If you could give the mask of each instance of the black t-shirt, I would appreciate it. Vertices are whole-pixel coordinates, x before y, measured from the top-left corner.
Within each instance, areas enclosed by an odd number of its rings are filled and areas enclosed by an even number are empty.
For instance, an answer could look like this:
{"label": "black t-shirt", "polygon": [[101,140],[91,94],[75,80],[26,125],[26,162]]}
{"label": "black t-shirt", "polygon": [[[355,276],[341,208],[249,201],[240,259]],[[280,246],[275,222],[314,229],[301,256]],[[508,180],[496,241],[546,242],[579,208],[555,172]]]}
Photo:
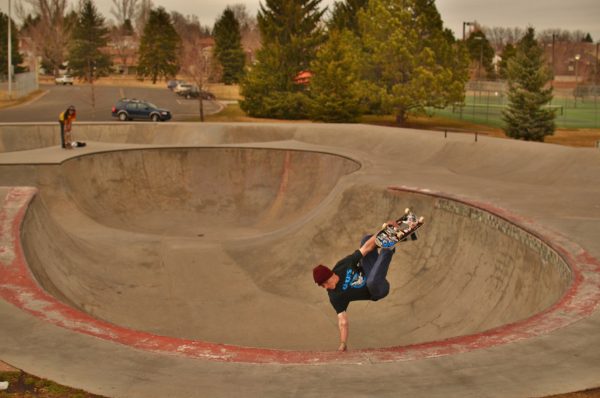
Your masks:
{"label": "black t-shirt", "polygon": [[362,257],[362,253],[357,249],[355,252],[339,261],[334,267],[333,271],[340,279],[334,290],[328,290],[329,299],[332,305],[338,314],[345,311],[351,301],[362,300],[371,300],[372,298],[366,286],[366,278],[357,266]]}

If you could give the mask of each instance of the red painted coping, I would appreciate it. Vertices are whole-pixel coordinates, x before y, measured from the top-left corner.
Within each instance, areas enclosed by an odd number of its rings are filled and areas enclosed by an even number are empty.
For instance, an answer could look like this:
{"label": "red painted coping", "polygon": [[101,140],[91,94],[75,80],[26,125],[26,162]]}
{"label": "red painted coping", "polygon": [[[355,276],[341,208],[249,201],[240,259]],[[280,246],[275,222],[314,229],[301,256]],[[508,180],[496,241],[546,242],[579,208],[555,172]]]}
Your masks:
{"label": "red painted coping", "polygon": [[42,289],[35,280],[27,265],[22,248],[20,237],[21,226],[30,202],[37,193],[37,189],[29,187],[12,187],[9,191],[0,210],[0,298],[41,320],[69,330],[138,349],[156,353],[177,355],[185,357],[226,362],[292,364],[356,363],[406,361],[456,354],[499,345],[549,333],[569,325],[590,315],[600,304],[600,262],[576,244],[558,234],[543,229],[527,219],[513,215],[507,211],[484,203],[470,201],[443,193],[408,187],[394,187],[389,190],[446,198],[489,212],[516,225],[540,239],[561,255],[571,268],[573,276],[571,285],[562,298],[550,308],[525,320],[503,326],[481,333],[419,344],[376,349],[354,350],[345,353],[325,352],[292,351],[245,347],[156,335],[126,328],[96,319],[89,315],[63,304]]}

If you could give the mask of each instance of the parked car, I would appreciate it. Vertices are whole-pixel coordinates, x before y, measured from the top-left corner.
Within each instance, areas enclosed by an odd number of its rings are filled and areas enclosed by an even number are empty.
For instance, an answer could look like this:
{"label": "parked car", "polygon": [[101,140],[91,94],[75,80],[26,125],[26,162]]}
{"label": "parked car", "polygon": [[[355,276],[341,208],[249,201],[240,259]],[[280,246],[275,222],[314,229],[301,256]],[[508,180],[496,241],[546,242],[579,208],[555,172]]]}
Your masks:
{"label": "parked car", "polygon": [[137,119],[142,119],[155,121],[163,121],[170,120],[172,117],[171,111],[165,109],[159,108],[155,105],[149,102],[143,100],[122,98],[117,103],[112,109],[112,116],[118,118],[122,121]]}
{"label": "parked car", "polygon": [[183,82],[184,81],[178,80],[169,80],[167,83],[167,87],[168,89],[173,91],[177,86],[179,84]]}
{"label": "parked car", "polygon": [[179,94],[182,92],[187,91],[192,89],[193,85],[189,83],[183,81],[177,84],[177,86],[172,91],[178,94]]}
{"label": "parked car", "polygon": [[181,95],[187,99],[196,98],[201,98],[204,100],[208,100],[212,101],[216,99],[215,95],[212,93],[208,91],[204,90],[200,90],[197,86],[193,86],[190,90],[186,91],[182,91],[177,94]]}
{"label": "parked car", "polygon": [[72,76],[70,75],[65,74],[55,78],[55,84],[69,85],[73,85],[74,80]]}

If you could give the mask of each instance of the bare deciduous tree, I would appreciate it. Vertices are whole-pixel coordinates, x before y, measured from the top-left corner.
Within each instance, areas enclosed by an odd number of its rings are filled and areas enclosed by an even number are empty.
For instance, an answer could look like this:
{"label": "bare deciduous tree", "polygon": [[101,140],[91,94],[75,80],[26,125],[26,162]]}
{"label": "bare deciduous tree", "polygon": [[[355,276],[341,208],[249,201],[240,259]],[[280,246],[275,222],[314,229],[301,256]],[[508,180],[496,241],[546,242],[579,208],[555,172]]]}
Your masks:
{"label": "bare deciduous tree", "polygon": [[193,41],[199,38],[210,36],[210,28],[207,26],[203,26],[196,15],[189,15],[185,16],[177,11],[171,11],[170,17],[177,32],[183,41]]}
{"label": "bare deciduous tree", "polygon": [[73,21],[69,21],[67,14],[68,8],[68,0],[24,0],[24,3],[29,5],[30,9],[26,10],[22,3],[18,5],[17,12],[22,16],[33,14],[35,23],[27,27],[27,32],[35,46],[36,53],[41,56],[44,63],[52,68],[55,75],[56,75],[66,59],[67,50],[72,28]]}
{"label": "bare deciduous tree", "polygon": [[135,55],[137,46],[140,45],[134,32],[129,30],[124,27],[112,26],[109,32],[110,44],[116,54],[118,62],[115,62],[116,66],[120,69],[121,72],[125,72],[127,68],[129,59]]}
{"label": "bare deciduous tree", "polygon": [[257,21],[255,17],[250,16],[247,9],[246,4],[238,3],[228,7],[233,11],[233,12],[240,25],[240,30],[252,30],[257,28]]}
{"label": "bare deciduous tree", "polygon": [[484,33],[490,44],[496,52],[501,52],[508,43],[514,45],[524,36],[525,32],[524,30],[518,27],[513,28],[501,27],[488,27],[482,26],[481,29]]}
{"label": "bare deciduous tree", "polygon": [[118,27],[121,27],[125,25],[127,21],[134,21],[136,17],[139,10],[138,7],[138,0],[111,0],[115,8],[111,8],[111,14],[115,17]]}
{"label": "bare deciduous tree", "polygon": [[184,51],[181,61],[181,69],[197,87],[200,92],[198,97],[200,120],[204,122],[204,113],[202,93],[211,73],[212,58],[209,47],[204,44],[201,38],[190,41],[183,42]]}
{"label": "bare deciduous tree", "polygon": [[149,18],[152,9],[154,5],[152,0],[141,0],[138,4],[137,12],[135,22],[137,31],[140,36],[143,34],[145,26]]}
{"label": "bare deciduous tree", "polygon": [[547,30],[540,31],[537,36],[538,40],[542,43],[549,44],[553,42],[553,40],[556,42],[574,42],[572,43],[582,42],[587,35],[588,34],[580,30],[571,31],[559,29],[545,29]]}
{"label": "bare deciduous tree", "polygon": [[245,4],[235,4],[230,7],[234,13],[234,14],[240,25],[240,30],[242,46],[247,55],[251,59],[247,59],[247,62],[252,63],[254,60],[253,55],[261,46],[261,40],[256,17],[249,14]]}

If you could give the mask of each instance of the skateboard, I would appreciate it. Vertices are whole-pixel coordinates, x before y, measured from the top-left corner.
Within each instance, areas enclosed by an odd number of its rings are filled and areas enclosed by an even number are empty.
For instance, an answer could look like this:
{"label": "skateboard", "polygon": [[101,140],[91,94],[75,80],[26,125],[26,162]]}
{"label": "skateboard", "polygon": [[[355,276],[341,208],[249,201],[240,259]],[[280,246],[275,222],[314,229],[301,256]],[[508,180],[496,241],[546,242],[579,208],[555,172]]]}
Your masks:
{"label": "skateboard", "polygon": [[411,211],[410,207],[405,209],[405,214],[396,221],[398,227],[385,223],[380,231],[376,235],[375,241],[377,246],[383,248],[390,249],[399,242],[405,241],[408,239],[415,240],[418,238],[416,232],[424,223],[424,217],[418,217]]}

